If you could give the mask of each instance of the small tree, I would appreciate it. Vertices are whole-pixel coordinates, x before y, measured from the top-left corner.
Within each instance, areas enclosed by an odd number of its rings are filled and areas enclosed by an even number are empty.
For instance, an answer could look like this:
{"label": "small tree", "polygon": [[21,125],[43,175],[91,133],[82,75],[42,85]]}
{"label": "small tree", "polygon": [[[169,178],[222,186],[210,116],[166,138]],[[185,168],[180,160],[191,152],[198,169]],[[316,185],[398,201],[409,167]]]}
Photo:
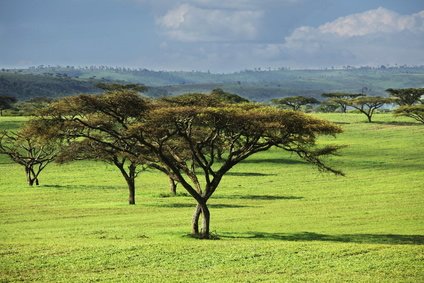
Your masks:
{"label": "small tree", "polygon": [[361,93],[357,94],[345,93],[336,92],[334,93],[324,93],[320,95],[328,99],[325,101],[330,104],[335,104],[339,106],[342,112],[342,113],[346,113],[348,104],[346,103],[350,100],[358,97],[365,96],[365,94]]}
{"label": "small tree", "polygon": [[411,105],[423,102],[422,98],[424,95],[424,88],[414,88],[398,89],[394,89],[390,88],[385,91],[389,92],[390,96],[396,98],[395,102],[401,106],[404,105]]}
{"label": "small tree", "polygon": [[236,94],[226,92],[219,88],[215,88],[217,89],[213,89],[210,95],[215,98],[224,102],[229,103],[246,103],[250,101]]}
{"label": "small tree", "polygon": [[397,116],[404,116],[412,118],[422,123],[424,123],[424,104],[421,104],[417,105],[404,105],[394,110],[394,115]]}
{"label": "small tree", "polygon": [[287,107],[295,111],[296,111],[300,110],[302,106],[310,105],[315,104],[319,104],[320,102],[316,99],[312,97],[297,96],[293,96],[291,97],[286,97],[272,100],[272,103],[280,107]]}
{"label": "small tree", "polygon": [[13,107],[13,104],[17,102],[17,100],[15,97],[9,96],[0,96],[0,116],[3,116],[3,110],[10,109],[14,108]]}
{"label": "small tree", "polygon": [[42,139],[37,136],[38,128],[33,126],[29,122],[25,127],[17,132],[2,131],[0,134],[0,154],[6,154],[16,163],[22,165],[25,169],[25,173],[28,185],[33,186],[34,182],[38,187],[39,183],[39,175],[48,164],[54,160],[59,150],[60,145],[56,140]]}
{"label": "small tree", "polygon": [[345,100],[345,104],[354,108],[358,110],[362,113],[366,115],[368,122],[372,122],[372,117],[375,112],[377,109],[382,107],[383,105],[393,103],[393,99],[392,98],[380,97],[375,97],[368,96],[364,97],[360,97],[353,99],[349,100]]}

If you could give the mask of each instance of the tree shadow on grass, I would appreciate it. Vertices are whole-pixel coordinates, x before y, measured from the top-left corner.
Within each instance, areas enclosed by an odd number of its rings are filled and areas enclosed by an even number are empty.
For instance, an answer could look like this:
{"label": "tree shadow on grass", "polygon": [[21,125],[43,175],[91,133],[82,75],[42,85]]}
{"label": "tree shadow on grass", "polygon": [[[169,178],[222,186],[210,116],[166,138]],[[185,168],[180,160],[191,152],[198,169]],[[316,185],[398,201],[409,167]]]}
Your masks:
{"label": "tree shadow on grass", "polygon": [[40,187],[43,188],[43,187],[46,188],[65,189],[105,189],[110,190],[114,189],[118,189],[120,187],[115,186],[101,185],[52,185],[46,184],[48,185],[42,185],[41,183]]}
{"label": "tree shadow on grass", "polygon": [[[193,210],[196,206],[196,204],[184,203],[158,203],[154,204],[145,204],[148,206],[160,207],[175,208],[193,208]],[[211,209],[230,208],[239,208],[254,207],[258,207],[256,206],[239,205],[231,204],[208,204],[208,207]]]}
{"label": "tree shadow on grass", "polygon": [[257,173],[255,172],[229,172],[225,174],[229,176],[238,176],[251,177],[268,176],[276,176],[276,174]]}
{"label": "tree shadow on grass", "polygon": [[316,241],[333,242],[356,243],[379,244],[399,244],[424,245],[424,235],[410,235],[388,234],[351,234],[333,235],[321,234],[312,232],[290,233],[277,233],[255,232],[247,232],[245,233],[223,233],[219,235],[222,238],[260,239],[269,240],[296,241]]}
{"label": "tree shadow on grass", "polygon": [[302,160],[291,159],[287,158],[266,158],[262,159],[248,159],[241,162],[246,164],[250,164],[255,163],[253,164],[261,163],[266,163],[285,164],[305,164],[306,162]]}
{"label": "tree shadow on grass", "polygon": [[258,200],[297,200],[302,199],[305,197],[293,196],[284,196],[266,195],[225,195],[221,196],[216,196],[213,198],[220,199],[239,199]]}
{"label": "tree shadow on grass", "polygon": [[391,126],[418,126],[423,125],[417,121],[416,122],[412,121],[411,122],[399,121],[392,121],[388,122],[382,121],[374,121],[370,124],[390,125]]}

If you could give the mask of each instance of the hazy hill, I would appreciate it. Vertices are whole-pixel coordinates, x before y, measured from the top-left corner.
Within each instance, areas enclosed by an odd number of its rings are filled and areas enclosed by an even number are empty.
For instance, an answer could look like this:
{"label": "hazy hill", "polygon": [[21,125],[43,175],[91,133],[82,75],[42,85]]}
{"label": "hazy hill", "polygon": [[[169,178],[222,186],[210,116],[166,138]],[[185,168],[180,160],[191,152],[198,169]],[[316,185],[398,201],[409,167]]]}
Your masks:
{"label": "hazy hill", "polygon": [[151,87],[147,95],[156,96],[170,95],[188,92],[208,92],[218,87],[256,101],[266,101],[276,97],[296,95],[305,95],[318,97],[324,92],[342,91],[355,93],[362,92],[372,95],[386,95],[384,89],[391,88],[424,87],[424,67],[407,67],[355,68],[316,70],[290,70],[284,69],[263,71],[259,70],[249,70],[228,74],[214,74],[207,72],[198,72],[154,71],[143,69],[136,69],[104,67],[50,67],[40,66],[26,69],[14,70],[3,70],[0,74],[0,95],[12,95],[21,99],[37,96],[61,96],[84,92],[95,92],[99,91],[94,85],[100,81],[111,81],[125,83],[141,83]]}

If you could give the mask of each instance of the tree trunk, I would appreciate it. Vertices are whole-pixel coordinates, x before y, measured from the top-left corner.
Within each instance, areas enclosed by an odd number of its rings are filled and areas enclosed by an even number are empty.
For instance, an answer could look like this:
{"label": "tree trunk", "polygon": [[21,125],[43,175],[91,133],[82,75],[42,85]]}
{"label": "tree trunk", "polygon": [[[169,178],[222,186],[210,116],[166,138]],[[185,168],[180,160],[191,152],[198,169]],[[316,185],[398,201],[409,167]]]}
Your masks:
{"label": "tree trunk", "polygon": [[369,114],[366,115],[368,119],[369,124],[370,123],[372,122],[371,117],[372,119],[372,115],[367,115]]}
{"label": "tree trunk", "polygon": [[210,237],[210,213],[206,203],[203,205],[202,206],[202,217],[203,219],[202,223],[202,227],[201,231],[200,238],[205,239],[209,239]]}
{"label": "tree trunk", "polygon": [[[192,220],[192,235],[201,239],[209,239],[210,237],[210,213],[206,203],[202,204],[198,203],[194,212]],[[201,214],[202,216],[202,227],[199,233],[199,221]]]}
{"label": "tree trunk", "polygon": [[29,186],[33,186],[34,184],[34,180],[31,175],[31,169],[29,167],[25,167],[25,171],[27,183]]}
{"label": "tree trunk", "polygon": [[198,226],[199,220],[201,213],[201,208],[200,204],[197,204],[193,215],[192,222],[192,235],[194,236],[198,236],[199,234],[199,228]]}
{"label": "tree trunk", "polygon": [[134,179],[130,180],[127,180],[129,192],[129,204],[131,205],[135,205],[135,184]]}
{"label": "tree trunk", "polygon": [[176,191],[177,185],[175,180],[174,180],[170,177],[169,176],[170,191],[173,196],[176,196]]}

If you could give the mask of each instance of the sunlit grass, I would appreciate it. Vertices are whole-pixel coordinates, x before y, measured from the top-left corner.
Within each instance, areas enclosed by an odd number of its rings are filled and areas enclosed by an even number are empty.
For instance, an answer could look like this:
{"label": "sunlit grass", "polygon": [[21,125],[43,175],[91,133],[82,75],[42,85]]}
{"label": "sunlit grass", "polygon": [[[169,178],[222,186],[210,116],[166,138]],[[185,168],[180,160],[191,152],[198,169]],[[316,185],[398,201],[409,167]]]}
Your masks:
{"label": "sunlit grass", "polygon": [[[274,150],[254,156],[233,169],[225,178],[210,202],[212,231],[220,240],[202,241],[186,237],[195,203],[179,186],[180,197],[166,197],[168,182],[165,175],[151,170],[142,173],[137,180],[137,206],[128,206],[125,182],[114,167],[103,163],[85,161],[62,166],[51,164],[40,177],[41,187],[28,188],[26,184],[23,169],[0,155],[0,276],[1,281],[82,282],[96,281],[115,282],[308,282],[314,281],[337,282],[419,282],[424,280],[423,260],[424,256],[423,193],[424,173],[424,126],[406,118],[394,118],[389,114],[375,115],[375,123],[365,123],[366,117],[359,114],[320,114],[317,116],[339,123],[346,131],[336,138],[321,138],[320,143],[334,143],[347,145],[339,157],[332,158],[329,163],[345,172],[347,177],[338,177],[317,171],[292,155]],[[0,123],[1,128],[15,128],[23,118],[2,117]]]}

